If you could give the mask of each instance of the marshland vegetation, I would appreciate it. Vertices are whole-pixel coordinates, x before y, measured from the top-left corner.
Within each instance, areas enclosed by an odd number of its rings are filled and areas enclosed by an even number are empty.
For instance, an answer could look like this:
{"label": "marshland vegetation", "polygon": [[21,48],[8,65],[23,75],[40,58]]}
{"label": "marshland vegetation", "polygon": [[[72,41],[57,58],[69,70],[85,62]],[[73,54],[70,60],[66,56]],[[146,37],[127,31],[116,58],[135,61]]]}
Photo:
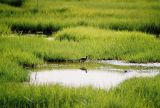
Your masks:
{"label": "marshland vegetation", "polygon": [[[99,0],[101,1],[95,0],[80,0],[82,1],[74,0],[69,1],[65,0],[38,0],[38,6],[37,4],[37,0],[23,0],[25,2],[19,7],[15,7],[3,4],[0,4],[1,16],[1,23],[5,23],[13,31],[21,31],[25,33],[29,32],[34,33],[38,31],[42,31],[47,34],[51,34],[51,33],[62,29],[67,27],[84,26],[91,26],[99,28],[117,30],[140,31],[159,35],[160,31],[159,10],[160,5],[158,0],[151,0],[153,1],[145,0],[137,1],[129,0],[120,0],[122,1],[114,0]],[[10,1],[18,1],[16,0],[7,0]],[[22,0],[17,0],[21,2]]]}
{"label": "marshland vegetation", "polygon": [[[91,60],[105,60],[109,59],[120,60],[124,60],[130,62],[146,63],[149,62],[160,62],[160,40],[158,36],[160,35],[160,0],[154,0],[151,1],[147,0],[86,0],[38,0],[38,5],[36,0],[0,0],[0,78],[0,107],[20,107],[52,107],[58,108],[71,107],[87,107],[91,108],[96,107],[120,108],[137,107],[156,108],[160,107],[160,77],[158,76],[154,78],[136,78],[129,80],[117,87],[107,92],[104,90],[98,89],[94,89],[90,87],[74,88],[63,87],[58,85],[48,86],[37,86],[26,84],[29,79],[29,73],[26,67],[35,68],[39,65],[42,65],[46,62],[76,62],[82,58],[87,56]],[[46,37],[50,37],[55,39],[49,41]],[[41,33],[46,35],[40,36],[36,33]],[[32,36],[28,36],[27,34],[32,34]]]}

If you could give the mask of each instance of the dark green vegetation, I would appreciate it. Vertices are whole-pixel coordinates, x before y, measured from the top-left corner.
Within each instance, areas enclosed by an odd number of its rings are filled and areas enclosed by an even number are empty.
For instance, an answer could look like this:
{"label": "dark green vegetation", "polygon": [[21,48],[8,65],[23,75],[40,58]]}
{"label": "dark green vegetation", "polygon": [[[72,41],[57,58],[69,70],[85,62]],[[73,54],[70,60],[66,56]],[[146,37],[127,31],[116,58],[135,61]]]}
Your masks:
{"label": "dark green vegetation", "polygon": [[14,6],[21,6],[24,2],[26,0],[0,0],[0,3],[2,3]]}
{"label": "dark green vegetation", "polygon": [[[160,108],[160,77],[153,78],[135,79],[129,80],[122,84],[118,87],[108,92],[91,88],[81,88],[77,89],[58,86],[32,86],[23,82],[29,81],[29,72],[24,68],[34,68],[44,64],[46,62],[79,62],[79,59],[83,57],[88,56],[90,60],[114,59],[123,60],[130,62],[160,62],[160,41],[157,37],[160,33],[160,0],[77,0],[37,0],[12,0],[0,0],[0,107],[13,107],[18,108],[25,107],[42,107],[59,108],[71,107],[96,108],[100,107],[117,108],[130,108],[128,107],[137,108]],[[30,36],[26,35],[22,33],[37,33],[46,34],[53,38],[53,40],[49,40],[44,36],[34,35]]]}

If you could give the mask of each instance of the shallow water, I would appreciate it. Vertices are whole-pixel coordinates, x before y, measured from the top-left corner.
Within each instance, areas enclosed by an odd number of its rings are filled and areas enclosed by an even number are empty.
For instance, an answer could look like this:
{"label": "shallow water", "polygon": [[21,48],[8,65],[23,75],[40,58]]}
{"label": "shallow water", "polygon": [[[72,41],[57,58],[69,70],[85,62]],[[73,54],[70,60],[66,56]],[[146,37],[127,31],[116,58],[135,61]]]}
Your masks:
{"label": "shallow water", "polygon": [[105,68],[100,68],[98,69],[85,70],[75,69],[57,69],[41,71],[36,71],[31,73],[30,78],[30,83],[33,84],[61,84],[67,86],[77,87],[86,86],[91,86],[95,88],[98,88],[109,89],[116,86],[126,80],[135,77],[153,77],[159,74],[159,71],[157,70],[135,70],[131,69],[126,71],[126,73],[123,69]]}
{"label": "shallow water", "polygon": [[114,60],[104,60],[99,62],[109,64],[115,65],[124,66],[137,66],[150,67],[160,67],[160,63],[128,63],[124,61]]}

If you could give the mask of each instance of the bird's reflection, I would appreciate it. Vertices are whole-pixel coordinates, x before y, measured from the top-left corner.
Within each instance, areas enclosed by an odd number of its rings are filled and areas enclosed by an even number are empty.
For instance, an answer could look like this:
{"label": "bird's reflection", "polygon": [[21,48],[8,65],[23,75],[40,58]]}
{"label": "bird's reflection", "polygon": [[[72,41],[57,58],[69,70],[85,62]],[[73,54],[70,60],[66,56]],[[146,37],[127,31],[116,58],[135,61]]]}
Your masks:
{"label": "bird's reflection", "polygon": [[79,69],[85,71],[85,73],[89,73],[88,72],[87,68],[83,67],[82,67]]}

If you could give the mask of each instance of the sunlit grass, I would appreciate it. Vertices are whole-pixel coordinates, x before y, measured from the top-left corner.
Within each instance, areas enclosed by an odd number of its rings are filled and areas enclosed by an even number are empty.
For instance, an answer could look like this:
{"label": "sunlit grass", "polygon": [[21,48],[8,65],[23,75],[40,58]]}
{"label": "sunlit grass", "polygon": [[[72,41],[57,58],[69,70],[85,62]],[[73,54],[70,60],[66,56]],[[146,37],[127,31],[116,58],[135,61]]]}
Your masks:
{"label": "sunlit grass", "polygon": [[27,0],[22,7],[17,8],[0,4],[1,5],[0,12],[1,10],[0,17],[1,17],[0,22],[6,23],[10,27],[12,31],[23,32],[27,33],[30,32],[34,33],[38,31],[42,31],[47,34],[51,34],[51,33],[67,27],[73,27],[83,25],[88,26],[92,26],[100,28],[118,30],[141,31],[158,35],[160,32],[160,20],[159,22],[160,14],[159,15],[160,8],[159,1],[153,0],[155,1],[150,2],[147,0],[132,2],[134,1],[128,1],[124,0],[118,1],[117,0],[113,1],[108,0],[104,0],[100,2],[96,0],[93,2],[89,0],[90,1],[83,1],[85,0],[80,1],[76,0],[71,1],[55,0],[54,1],[50,0],[38,0],[38,8],[37,5],[37,0]]}
{"label": "sunlit grass", "polygon": [[137,78],[129,80],[122,84],[118,87],[109,91],[109,92],[104,90],[98,89],[94,89],[90,87],[77,88],[63,87],[58,85],[50,86],[37,86],[19,83],[4,83],[0,85],[0,103],[1,107],[10,107],[14,108],[27,107],[35,107],[42,108],[46,107],[53,108],[62,108],[66,107],[71,108],[71,107],[86,108],[95,108],[99,107],[104,108],[128,108],[128,107],[157,108],[160,106],[159,100],[160,92],[159,93],[160,85],[159,76],[155,77],[157,78],[142,78],[144,79]]}
{"label": "sunlit grass", "polygon": [[83,44],[81,45],[85,45],[84,50],[86,49],[87,50],[86,54],[92,57],[90,58],[103,59],[121,59],[133,62],[159,62],[159,51],[158,49],[160,48],[159,43],[160,41],[153,36],[151,34],[150,36],[146,34],[142,33],[134,32],[128,32],[126,31],[122,32],[118,31],[113,31],[107,30],[109,31],[87,27],[78,27],[76,28],[71,28],[65,29],[61,31],[56,34],[56,39],[61,41],[65,41],[66,40],[70,42],[81,43]]}
{"label": "sunlit grass", "polygon": [[[125,82],[116,88],[114,88],[109,91],[98,89],[94,89],[90,87],[76,88],[64,87],[57,85],[53,85],[49,86],[45,85],[41,86],[33,85],[28,84],[29,80],[29,74],[30,74],[26,68],[44,67],[49,62],[74,62],[69,68],[78,68],[85,66],[88,68],[93,68],[102,64],[79,63],[80,58],[88,56],[90,60],[114,59],[119,60],[124,60],[130,62],[146,63],[147,62],[160,62],[160,41],[158,37],[160,33],[160,0],[77,0],[24,0],[0,0],[0,108],[46,108],[160,108],[160,77],[158,76],[154,78],[135,78]],[[43,33],[52,36],[53,40],[49,40],[43,36],[34,35],[30,36],[22,33]],[[59,68],[66,68],[65,65]],[[120,67],[123,68],[130,68],[128,67]]]}
{"label": "sunlit grass", "polygon": [[[119,31],[115,31],[99,29],[91,27],[78,27],[74,28],[68,28],[58,32],[53,38],[56,38],[53,40],[47,40],[45,37],[33,36],[30,37],[26,35],[20,36],[15,35],[11,36],[1,36],[0,39],[1,46],[0,47],[1,59],[3,60],[7,59],[17,65],[14,69],[18,69],[24,67],[35,67],[42,64],[46,61],[51,62],[79,62],[79,59],[83,57],[88,56],[90,61],[91,60],[113,59],[120,60],[125,60],[131,62],[160,62],[160,51],[159,53],[160,45],[160,40],[155,37],[155,36],[137,32]],[[1,67],[6,66],[1,60]],[[8,73],[7,68],[4,68]],[[6,76],[2,74],[1,77]],[[13,63],[9,63],[10,66]],[[27,78],[27,74],[26,75]]]}

